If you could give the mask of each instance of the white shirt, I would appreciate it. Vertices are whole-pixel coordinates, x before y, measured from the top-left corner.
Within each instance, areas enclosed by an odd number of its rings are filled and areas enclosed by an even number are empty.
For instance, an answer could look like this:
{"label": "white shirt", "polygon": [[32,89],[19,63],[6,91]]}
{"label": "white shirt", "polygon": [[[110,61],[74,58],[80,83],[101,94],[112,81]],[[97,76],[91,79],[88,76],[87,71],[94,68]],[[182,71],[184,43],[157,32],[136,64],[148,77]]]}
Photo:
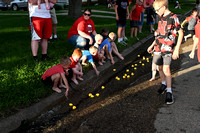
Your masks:
{"label": "white shirt", "polygon": [[41,5],[41,9],[38,9],[38,5],[30,5],[29,3],[29,16],[32,17],[48,18],[51,18],[50,12],[51,11],[46,9],[46,4],[45,3],[41,3],[43,4],[39,4]]}

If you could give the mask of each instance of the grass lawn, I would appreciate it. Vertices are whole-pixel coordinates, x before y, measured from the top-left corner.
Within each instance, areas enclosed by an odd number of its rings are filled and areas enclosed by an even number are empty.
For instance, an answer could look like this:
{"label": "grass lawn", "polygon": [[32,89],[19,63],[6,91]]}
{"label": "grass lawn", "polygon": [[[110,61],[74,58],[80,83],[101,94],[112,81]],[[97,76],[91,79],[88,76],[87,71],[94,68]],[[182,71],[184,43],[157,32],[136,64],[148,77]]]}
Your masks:
{"label": "grass lawn", "polygon": [[[53,93],[50,87],[44,86],[41,82],[41,76],[45,71],[48,68],[59,63],[59,59],[64,55],[71,56],[74,47],[70,45],[67,41],[67,35],[68,31],[74,22],[76,20],[65,16],[57,16],[59,22],[57,28],[59,40],[49,43],[48,52],[49,56],[53,58],[52,61],[42,62],[33,62],[30,44],[30,32],[28,28],[29,23],[28,16],[24,15],[9,15],[5,16],[0,14],[0,34],[1,38],[0,53],[1,53],[0,60],[0,113],[1,119],[7,115],[17,111],[34,103],[40,101],[40,99],[45,97]],[[108,27],[112,31],[116,33],[117,29],[115,19],[105,18],[105,19],[93,17],[93,22],[94,21],[97,33],[99,33],[103,27]],[[149,34],[149,27],[144,23],[143,30],[143,34],[138,35],[139,38],[143,38]],[[194,5],[188,6],[190,5],[181,5],[183,9],[181,13],[187,12],[194,7]],[[128,38],[130,34],[129,22],[127,22],[126,34]],[[135,43],[137,39],[129,38],[129,46]],[[121,51],[127,47],[120,45],[118,45],[119,50]],[[41,57],[41,49],[39,47],[38,56]],[[187,7],[187,10],[184,9]]]}

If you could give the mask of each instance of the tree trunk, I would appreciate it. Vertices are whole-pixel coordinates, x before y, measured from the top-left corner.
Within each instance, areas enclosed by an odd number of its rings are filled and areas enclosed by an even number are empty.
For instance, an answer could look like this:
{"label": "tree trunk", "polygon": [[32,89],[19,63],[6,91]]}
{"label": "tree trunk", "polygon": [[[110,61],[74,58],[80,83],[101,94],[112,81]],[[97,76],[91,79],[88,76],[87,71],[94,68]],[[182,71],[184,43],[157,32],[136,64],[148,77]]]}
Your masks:
{"label": "tree trunk", "polygon": [[75,18],[77,18],[81,16],[82,15],[81,11],[82,7],[82,0],[69,0],[69,9],[68,16]]}

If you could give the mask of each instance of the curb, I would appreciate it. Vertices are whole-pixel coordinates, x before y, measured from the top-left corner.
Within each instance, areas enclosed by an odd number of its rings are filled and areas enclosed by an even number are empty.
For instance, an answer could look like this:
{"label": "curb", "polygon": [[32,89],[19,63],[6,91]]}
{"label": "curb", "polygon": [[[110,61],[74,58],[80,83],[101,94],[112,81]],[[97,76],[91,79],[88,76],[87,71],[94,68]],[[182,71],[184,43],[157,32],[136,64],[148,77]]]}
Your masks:
{"label": "curb", "polygon": [[[49,97],[45,98],[38,103],[35,104],[29,107],[24,109],[17,113],[4,119],[0,121],[0,133],[6,133],[11,131],[14,130],[19,127],[22,121],[30,119],[33,119],[40,115],[42,113],[48,110],[62,101],[67,98],[64,95],[64,93],[60,94],[59,94],[55,92],[51,95]],[[153,34],[151,34],[149,35],[138,42],[129,47],[121,52],[121,53],[124,57],[132,52],[144,43],[153,38]],[[88,72],[83,76],[84,82],[81,83],[77,86],[76,87],[73,83],[71,88],[70,86],[70,89],[75,88],[77,88],[86,81],[91,79],[95,77],[96,75],[94,71],[92,70]],[[109,67],[113,65],[108,61],[102,66],[98,66],[97,68],[100,72],[109,68]],[[117,58],[115,58],[115,61],[116,63],[120,60]]]}

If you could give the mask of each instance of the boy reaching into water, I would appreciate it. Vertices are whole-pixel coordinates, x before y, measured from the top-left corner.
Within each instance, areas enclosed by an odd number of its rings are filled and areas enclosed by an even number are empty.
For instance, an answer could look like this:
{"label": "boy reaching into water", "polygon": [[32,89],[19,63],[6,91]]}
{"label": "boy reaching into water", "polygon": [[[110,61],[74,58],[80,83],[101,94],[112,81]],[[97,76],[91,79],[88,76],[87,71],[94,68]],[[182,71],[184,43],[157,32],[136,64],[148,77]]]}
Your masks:
{"label": "boy reaching into water", "polygon": [[71,63],[70,67],[68,68],[71,69],[72,69],[73,75],[71,79],[77,86],[78,82],[77,79],[81,81],[83,81],[83,78],[80,78],[83,76],[82,67],[80,63],[79,62],[79,61],[82,56],[82,51],[78,48],[74,50],[72,56],[70,57]]}
{"label": "boy reaching into water", "polygon": [[[69,67],[71,63],[71,61],[68,56],[63,56],[60,60],[60,64],[58,64],[46,70],[44,74],[42,76],[42,82],[47,85],[53,85],[52,89],[57,92],[60,93],[61,93],[61,91],[59,88],[65,88],[66,88],[65,96],[69,95],[68,94],[69,88],[68,82],[65,76],[65,69],[66,71]],[[59,86],[59,87],[58,89],[58,84]],[[64,85],[63,83],[64,81]]]}
{"label": "boy reaching into water", "polygon": [[100,72],[98,71],[95,64],[93,60],[93,57],[92,56],[96,55],[98,51],[98,48],[94,47],[96,46],[92,46],[88,49],[90,50],[82,50],[82,54],[83,54],[81,59],[82,61],[82,65],[87,65],[86,60],[90,61],[88,62],[91,63],[92,66],[95,71],[95,72],[98,76]]}
{"label": "boy reaching into water", "polygon": [[116,45],[114,42],[116,38],[116,34],[113,32],[111,32],[111,34],[110,32],[108,36],[110,36],[102,42],[100,46],[101,52],[104,56],[104,53],[106,53],[107,58],[110,59],[112,64],[113,64],[115,63],[112,55],[112,51],[115,55],[118,55],[116,56],[122,60],[124,60],[123,56],[120,54]]}
{"label": "boy reaching into water", "polygon": [[103,65],[103,63],[105,63],[104,59],[105,61],[105,57],[100,51],[100,47],[99,47],[101,44],[103,40],[103,36],[99,34],[96,34],[95,38],[95,42],[94,46],[99,49],[98,50],[97,54],[93,56],[93,59],[94,61],[99,63],[99,65]]}
{"label": "boy reaching into water", "polygon": [[[158,91],[159,94],[163,94],[166,90],[166,98],[165,100],[166,104],[173,104],[174,101],[172,93],[171,82],[171,74],[170,69],[171,59],[177,60],[175,59],[179,58],[179,51],[180,47],[183,37],[183,32],[180,25],[178,17],[174,14],[168,9],[168,0],[155,0],[154,4],[153,5],[156,12],[159,16],[158,23],[158,28],[155,32],[156,37],[154,42],[152,44],[147,50],[150,53],[152,53],[154,48],[155,50],[154,55],[155,61],[154,63],[159,66],[159,72],[162,82],[160,89]],[[178,38],[177,43],[174,49],[173,48],[176,36],[177,32],[179,34]]]}

